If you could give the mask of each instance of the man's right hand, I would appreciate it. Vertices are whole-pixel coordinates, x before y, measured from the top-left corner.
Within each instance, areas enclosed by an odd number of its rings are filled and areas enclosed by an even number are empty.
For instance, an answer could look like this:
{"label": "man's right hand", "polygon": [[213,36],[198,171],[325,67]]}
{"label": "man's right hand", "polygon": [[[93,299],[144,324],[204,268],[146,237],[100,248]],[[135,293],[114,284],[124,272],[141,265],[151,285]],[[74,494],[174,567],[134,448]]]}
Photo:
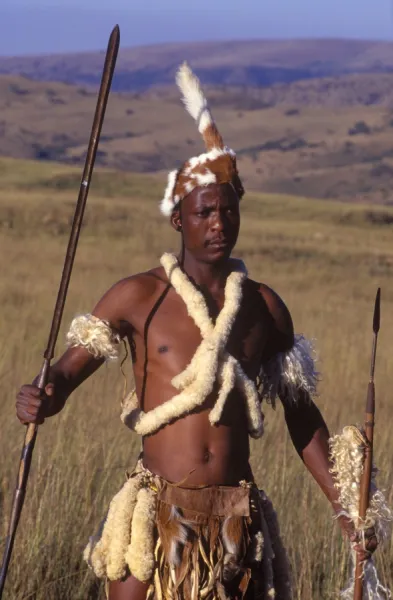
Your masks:
{"label": "man's right hand", "polygon": [[16,411],[17,417],[22,424],[34,423],[38,425],[42,424],[45,419],[44,415],[47,414],[48,403],[53,399],[55,391],[55,387],[53,383],[48,383],[44,391],[41,391],[36,385],[23,385],[17,395],[16,406]]}

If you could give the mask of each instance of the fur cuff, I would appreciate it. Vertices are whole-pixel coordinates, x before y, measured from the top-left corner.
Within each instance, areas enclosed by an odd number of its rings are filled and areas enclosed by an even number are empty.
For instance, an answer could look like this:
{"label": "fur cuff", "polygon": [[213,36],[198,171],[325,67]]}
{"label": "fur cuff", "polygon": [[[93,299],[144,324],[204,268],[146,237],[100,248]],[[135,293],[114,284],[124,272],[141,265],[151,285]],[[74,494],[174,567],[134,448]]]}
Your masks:
{"label": "fur cuff", "polygon": [[[373,464],[370,497],[370,504],[364,521],[359,518],[360,484],[364,461],[364,453],[366,440],[361,430],[354,426],[344,427],[342,434],[335,436],[329,440],[332,460],[334,465],[331,471],[335,480],[335,485],[339,492],[339,502],[343,508],[339,515],[344,515],[352,521],[357,531],[363,536],[366,529],[373,526],[379,541],[386,540],[390,531],[390,525],[393,520],[393,514],[386,502],[384,494],[377,488],[375,480],[377,470]],[[372,558],[365,563],[364,572],[364,597],[371,598],[375,600],[386,600],[391,598],[391,593],[379,580],[375,566]],[[352,573],[348,587],[340,594],[344,600],[351,600],[353,596],[355,571],[354,553],[352,553]]]}
{"label": "fur cuff", "polygon": [[299,392],[306,392],[312,397],[316,395],[318,378],[319,374],[315,369],[315,351],[310,341],[300,335],[296,335],[294,344],[291,350],[285,353],[279,353],[272,358],[269,362],[263,365],[260,374],[262,386],[262,396],[274,405],[276,397],[284,394],[289,399],[296,402]]}
{"label": "fur cuff", "polygon": [[393,513],[387,505],[384,494],[377,489],[375,479],[377,470],[373,464],[371,484],[370,502],[365,521],[361,521],[359,517],[360,487],[361,476],[363,471],[364,455],[366,440],[361,430],[354,426],[344,427],[342,434],[333,436],[329,441],[331,456],[334,466],[332,470],[336,488],[340,491],[339,501],[345,512],[346,516],[353,521],[356,530],[363,531],[370,527],[374,527],[379,540],[387,538],[389,527],[389,523],[393,521]]}
{"label": "fur cuff", "polygon": [[86,314],[77,317],[72,321],[69,332],[67,334],[66,341],[68,347],[83,347],[96,358],[104,358],[107,360],[116,360],[118,357],[118,347],[121,340],[120,335],[113,330],[108,321],[104,321],[90,314]]}

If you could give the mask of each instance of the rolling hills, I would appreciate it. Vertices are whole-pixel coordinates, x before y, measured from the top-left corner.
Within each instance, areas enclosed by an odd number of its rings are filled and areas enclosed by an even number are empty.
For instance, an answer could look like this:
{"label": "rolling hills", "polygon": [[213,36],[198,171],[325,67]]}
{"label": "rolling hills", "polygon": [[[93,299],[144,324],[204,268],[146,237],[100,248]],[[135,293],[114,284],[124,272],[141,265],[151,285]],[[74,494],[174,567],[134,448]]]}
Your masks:
{"label": "rolling hills", "polygon": [[[282,82],[287,83],[304,79],[345,75],[353,73],[383,73],[393,71],[393,43],[338,39],[323,39],[319,40],[264,40],[230,41],[166,44],[132,48],[121,48],[113,85],[116,91],[141,91],[155,85],[165,85],[172,84],[176,67],[185,60],[189,61],[205,82],[215,85],[235,85],[264,86]],[[95,85],[99,82],[102,66],[103,52],[11,57],[0,57],[0,74],[20,74],[43,81],[59,81],[87,85]]]}
{"label": "rolling hills", "polygon": [[[226,143],[237,150],[240,170],[247,189],[319,198],[390,203],[393,180],[393,74],[363,74],[302,81],[262,88],[220,86],[208,87],[207,93]],[[96,100],[96,91],[91,88],[55,82],[46,83],[16,76],[0,76],[0,154],[5,156],[57,161],[80,165],[84,158]],[[177,90],[173,87],[153,89],[144,93],[113,93],[110,99],[97,159],[99,165],[133,172],[152,173],[162,181],[167,172],[186,158],[203,150],[201,139],[192,121],[182,108]]]}

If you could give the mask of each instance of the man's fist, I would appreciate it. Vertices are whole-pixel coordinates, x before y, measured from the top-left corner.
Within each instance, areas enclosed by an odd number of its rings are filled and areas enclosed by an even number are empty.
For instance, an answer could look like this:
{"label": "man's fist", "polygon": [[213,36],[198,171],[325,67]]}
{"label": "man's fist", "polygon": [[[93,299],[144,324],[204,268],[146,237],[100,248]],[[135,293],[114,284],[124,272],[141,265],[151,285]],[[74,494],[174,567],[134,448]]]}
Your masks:
{"label": "man's fist", "polygon": [[344,535],[349,539],[354,550],[356,551],[362,562],[368,559],[377,548],[378,546],[378,541],[374,527],[367,529],[364,533],[364,542],[363,537],[360,533],[355,531],[353,522],[344,515],[340,515],[338,518],[339,523]]}
{"label": "man's fist", "polygon": [[54,384],[50,383],[46,386],[45,391],[38,390],[40,389],[34,385],[23,385],[17,395],[16,404],[16,413],[18,418],[22,424],[30,424],[28,423],[43,424],[48,402],[51,397],[53,398],[55,390]]}
{"label": "man's fist", "polygon": [[354,533],[350,536],[350,540],[353,544],[353,548],[358,554],[362,562],[368,559],[377,548],[378,546],[378,542],[374,528],[368,528],[364,533],[364,543],[360,534]]}

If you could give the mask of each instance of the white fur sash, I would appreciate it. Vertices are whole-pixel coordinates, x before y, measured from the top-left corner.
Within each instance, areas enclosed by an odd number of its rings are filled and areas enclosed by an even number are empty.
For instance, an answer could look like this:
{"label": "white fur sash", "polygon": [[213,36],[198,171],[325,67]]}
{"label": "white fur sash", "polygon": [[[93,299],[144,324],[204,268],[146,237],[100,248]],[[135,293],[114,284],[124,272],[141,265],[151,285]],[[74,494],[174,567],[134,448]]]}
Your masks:
{"label": "white fur sash", "polygon": [[247,377],[238,361],[225,350],[230,333],[241,304],[242,296],[242,284],[246,277],[246,272],[243,262],[232,260],[233,270],[228,277],[225,288],[225,303],[214,325],[209,315],[207,305],[202,293],[197,290],[180,267],[176,257],[172,254],[167,253],[162,256],[161,261],[169,280],[186,305],[189,314],[201,331],[202,341],[190,363],[185,370],[172,380],[172,385],[181,393],[146,413],[137,406],[135,393],[126,404],[122,419],[140,435],[149,435],[168,423],[189,413],[201,406],[212,391],[216,380],[220,386],[216,402],[208,417],[212,425],[219,423],[227,397],[236,385],[245,396],[250,436],[257,438],[263,434],[263,422],[259,397],[255,384]]}

